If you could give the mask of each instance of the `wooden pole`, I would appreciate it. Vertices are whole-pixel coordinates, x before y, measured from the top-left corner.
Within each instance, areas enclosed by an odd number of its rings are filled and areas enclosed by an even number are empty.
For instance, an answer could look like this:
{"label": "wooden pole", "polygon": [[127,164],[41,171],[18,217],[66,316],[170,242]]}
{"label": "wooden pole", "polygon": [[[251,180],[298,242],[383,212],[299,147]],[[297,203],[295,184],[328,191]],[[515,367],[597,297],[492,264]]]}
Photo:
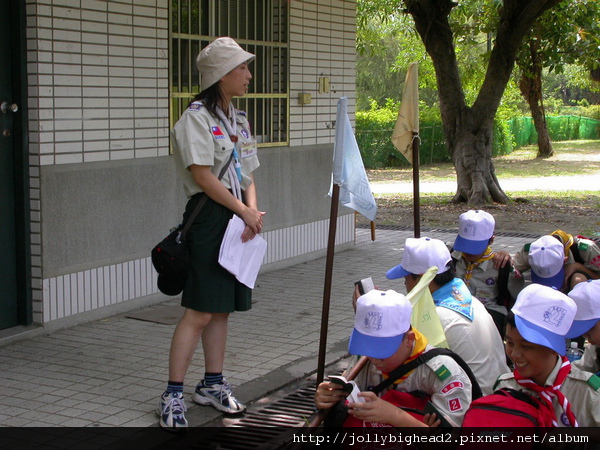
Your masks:
{"label": "wooden pole", "polygon": [[413,171],[413,207],[414,229],[414,238],[420,238],[420,202],[419,179],[419,141],[418,132],[413,132],[412,149]]}
{"label": "wooden pole", "polygon": [[317,385],[323,381],[324,373],[328,327],[328,323],[330,303],[335,244],[340,186],[333,182],[329,228],[329,234],[327,248],[326,265],[324,285],[322,308],[321,328],[317,372]]}

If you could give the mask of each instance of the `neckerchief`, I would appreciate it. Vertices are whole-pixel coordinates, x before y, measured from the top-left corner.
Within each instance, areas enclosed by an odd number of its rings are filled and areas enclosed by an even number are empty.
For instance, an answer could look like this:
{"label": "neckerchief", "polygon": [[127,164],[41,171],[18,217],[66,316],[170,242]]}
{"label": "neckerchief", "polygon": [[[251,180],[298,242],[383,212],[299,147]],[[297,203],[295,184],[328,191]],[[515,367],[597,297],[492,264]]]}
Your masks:
{"label": "neckerchief", "polygon": [[454,311],[462,315],[471,321],[473,321],[474,316],[472,304],[472,296],[466,284],[460,278],[455,278],[431,294],[436,306],[440,306]]}
{"label": "neckerchief", "polygon": [[[412,330],[415,335],[415,342],[411,354],[403,364],[409,363],[410,362],[418,357],[425,351],[428,341],[425,335],[424,335],[417,330],[413,328]],[[407,373],[403,376],[394,382],[394,384],[399,384],[403,382],[414,370]],[[389,375],[383,372],[384,379],[387,379]]]}
{"label": "neckerchief", "polygon": [[242,181],[241,165],[237,149],[238,136],[237,135],[237,113],[231,102],[228,109],[231,113],[231,117],[227,118],[219,106],[216,107],[216,112],[226,129],[233,144],[234,144],[232,165],[229,168],[229,178],[232,191],[235,197],[241,200],[242,199],[240,182]]}
{"label": "neckerchief", "polygon": [[465,260],[466,264],[466,272],[464,276],[465,285],[469,286],[470,284],[473,270],[477,268],[480,264],[493,258],[495,254],[489,245],[483,255],[477,260],[473,262],[469,262]]}
{"label": "neckerchief", "polygon": [[546,408],[550,409],[552,413],[554,426],[558,426],[556,419],[556,413],[552,401],[553,397],[557,397],[558,401],[566,415],[566,417],[573,428],[579,426],[574,414],[571,409],[571,404],[560,389],[571,370],[571,365],[566,356],[562,356],[562,362],[553,385],[541,386],[530,379],[525,379],[519,374],[518,369],[514,369],[514,377],[518,384],[539,394]]}
{"label": "neckerchief", "polygon": [[569,251],[569,250],[574,243],[574,239],[573,235],[567,233],[559,229],[554,231],[550,235],[559,237],[565,249],[565,255],[567,255]]}

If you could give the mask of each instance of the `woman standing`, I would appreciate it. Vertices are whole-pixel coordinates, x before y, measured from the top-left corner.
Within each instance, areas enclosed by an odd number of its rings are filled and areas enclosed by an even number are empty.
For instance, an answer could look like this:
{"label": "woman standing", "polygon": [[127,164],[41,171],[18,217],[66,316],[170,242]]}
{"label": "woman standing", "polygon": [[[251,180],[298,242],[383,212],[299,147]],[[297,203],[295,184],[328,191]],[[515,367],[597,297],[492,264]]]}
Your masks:
{"label": "woman standing", "polygon": [[[226,413],[242,413],[246,408],[234,396],[222,373],[226,346],[228,317],[231,312],[249,310],[251,306],[251,290],[218,264],[219,249],[226,227],[234,213],[247,224],[241,238],[244,242],[253,239],[262,229],[264,212],[258,211],[255,185],[252,173],[259,165],[255,140],[251,136],[249,124],[244,112],[236,110],[231,102],[233,96],[245,96],[252,76],[247,65],[256,57],[245,51],[230,37],[220,37],[201,51],[196,61],[201,77],[201,92],[197,95],[172,130],[172,140],[186,194],[189,198],[183,220],[189,216],[202,196],[208,196],[207,201],[196,218],[187,235],[192,263],[192,268],[183,291],[182,301],[185,311],[175,330],[172,340],[169,359],[169,381],[157,409],[162,427],[175,430],[189,426],[185,417],[186,407],[183,398],[183,382],[199,340],[202,339],[205,362],[205,376],[194,390],[193,401],[203,405],[210,405]],[[221,170],[227,166],[222,179],[218,178]]]}

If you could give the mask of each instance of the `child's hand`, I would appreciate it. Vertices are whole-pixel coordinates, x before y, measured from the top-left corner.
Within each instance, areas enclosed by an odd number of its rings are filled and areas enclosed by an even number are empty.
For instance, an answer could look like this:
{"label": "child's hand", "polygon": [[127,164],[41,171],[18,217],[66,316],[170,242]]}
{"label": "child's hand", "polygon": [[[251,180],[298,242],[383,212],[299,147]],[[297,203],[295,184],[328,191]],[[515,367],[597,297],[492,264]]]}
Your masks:
{"label": "child's hand", "polygon": [[320,383],[316,390],[315,399],[315,404],[318,409],[327,409],[333,407],[337,402],[346,398],[349,393],[342,390],[339,384],[327,381],[323,381],[325,382]]}
{"label": "child's hand", "polygon": [[492,259],[493,265],[495,269],[499,269],[503,267],[508,263],[510,263],[511,259],[511,257],[509,253],[505,251],[496,251]]}
{"label": "child's hand", "polygon": [[437,427],[441,424],[441,420],[437,418],[436,414],[434,413],[426,413],[423,419],[423,422],[430,427]]}

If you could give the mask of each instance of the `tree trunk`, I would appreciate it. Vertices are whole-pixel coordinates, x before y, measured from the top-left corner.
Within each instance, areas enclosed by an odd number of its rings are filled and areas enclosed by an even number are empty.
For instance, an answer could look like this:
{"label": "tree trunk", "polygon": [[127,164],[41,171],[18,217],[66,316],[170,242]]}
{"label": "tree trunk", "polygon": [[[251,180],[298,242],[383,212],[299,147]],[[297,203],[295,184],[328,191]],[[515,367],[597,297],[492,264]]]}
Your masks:
{"label": "tree trunk", "polygon": [[[476,206],[496,202],[506,204],[509,200],[499,184],[491,156],[491,142],[493,131],[493,119],[486,124],[478,128],[465,126],[461,127],[457,135],[453,155],[453,161],[457,176],[457,191],[453,199],[454,203],[465,202],[469,205]],[[470,122],[472,113],[463,116],[463,122]]]}
{"label": "tree trunk", "polygon": [[538,136],[538,150],[537,157],[552,157],[554,153],[548,130],[543,103],[542,86],[542,70],[537,49],[537,42],[536,38],[531,38],[528,43],[528,65],[522,68],[523,72],[519,83],[519,87],[523,96],[529,105],[533,120]]}
{"label": "tree trunk", "polygon": [[450,11],[458,4],[452,0],[404,0],[407,12],[414,18],[415,26],[435,67],[445,139],[456,170],[458,187],[453,202],[466,202],[473,207],[491,202],[508,203],[508,198],[499,185],[492,161],[492,145],[493,121],[513,68],[518,50],[525,35],[529,30],[537,17],[560,2],[562,0],[535,0],[503,1],[495,41],[484,82],[472,107],[467,107],[460,77],[449,18]]}

